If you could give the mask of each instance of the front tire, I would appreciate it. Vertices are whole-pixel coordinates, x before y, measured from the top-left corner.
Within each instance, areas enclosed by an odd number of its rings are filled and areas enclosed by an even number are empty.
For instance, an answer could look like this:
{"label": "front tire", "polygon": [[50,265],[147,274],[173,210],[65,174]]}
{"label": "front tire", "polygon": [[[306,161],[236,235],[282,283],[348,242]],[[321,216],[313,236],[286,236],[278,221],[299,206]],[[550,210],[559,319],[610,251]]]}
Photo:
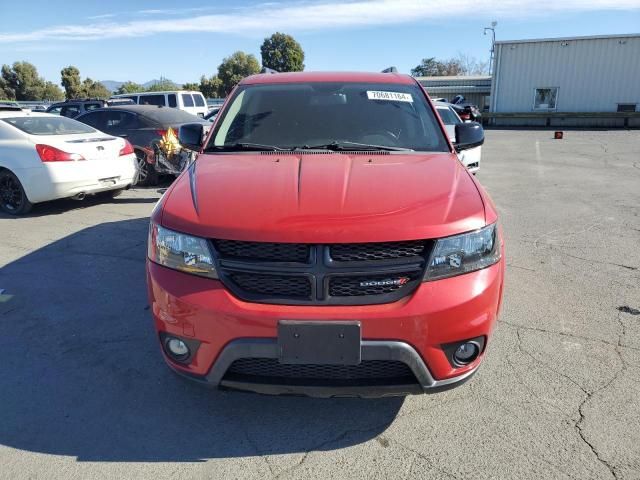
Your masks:
{"label": "front tire", "polygon": [[26,214],[32,209],[33,205],[28,199],[19,179],[11,172],[3,169],[0,173],[0,210],[8,214],[17,216]]}
{"label": "front tire", "polygon": [[158,175],[154,165],[147,162],[146,159],[146,154],[139,150],[135,151],[136,158],[138,178],[137,179],[137,184],[141,186],[155,186],[158,182]]}

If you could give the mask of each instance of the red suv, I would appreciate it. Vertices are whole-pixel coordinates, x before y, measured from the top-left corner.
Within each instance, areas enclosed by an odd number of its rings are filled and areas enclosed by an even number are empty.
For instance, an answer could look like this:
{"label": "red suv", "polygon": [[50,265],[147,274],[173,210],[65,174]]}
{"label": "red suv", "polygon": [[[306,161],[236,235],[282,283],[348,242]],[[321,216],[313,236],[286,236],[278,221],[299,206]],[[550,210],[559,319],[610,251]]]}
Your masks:
{"label": "red suv", "polygon": [[501,304],[504,275],[503,245],[495,207],[483,189],[459,161],[455,152],[482,144],[485,136],[479,123],[456,124],[456,144],[451,144],[427,95],[414,78],[393,73],[290,73],[255,75],[244,80],[229,97],[206,140],[201,143],[202,125],[196,124],[181,127],[180,143],[201,152],[196,160],[166,192],[151,216],[147,268],[149,298],[162,350],[169,366],[179,373],[208,385],[265,393],[322,396],[378,396],[440,391],[462,383],[476,372],[483,357]]}

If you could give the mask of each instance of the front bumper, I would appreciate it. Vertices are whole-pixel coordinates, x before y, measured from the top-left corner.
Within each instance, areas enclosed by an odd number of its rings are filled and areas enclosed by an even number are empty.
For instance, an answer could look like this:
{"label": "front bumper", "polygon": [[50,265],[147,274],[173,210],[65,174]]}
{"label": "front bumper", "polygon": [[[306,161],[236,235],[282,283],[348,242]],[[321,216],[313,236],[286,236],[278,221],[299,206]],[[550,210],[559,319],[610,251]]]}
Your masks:
{"label": "front bumper", "polygon": [[370,397],[392,396],[425,393],[434,393],[444,391],[464,383],[474,375],[479,365],[458,376],[442,380],[435,379],[416,350],[406,343],[397,341],[362,341],[361,348],[363,361],[381,360],[402,362],[410,368],[418,382],[402,384],[366,386],[357,385],[339,386],[294,382],[296,381],[274,383],[265,381],[258,381],[247,378],[242,380],[225,378],[225,374],[234,361],[245,358],[260,358],[277,359],[279,355],[276,339],[241,339],[232,342],[225,347],[209,372],[204,376],[190,375],[179,369],[173,369],[178,373],[192,380],[211,386],[219,386],[227,388],[265,394],[284,395],[305,395],[315,397],[336,397],[347,396]]}
{"label": "front bumper", "polygon": [[[461,367],[454,366],[442,347],[449,344],[476,337],[484,336],[488,340],[493,329],[501,301],[504,272],[504,259],[496,264],[483,270],[443,280],[422,283],[414,293],[396,302],[378,305],[350,306],[297,306],[250,303],[237,299],[218,281],[194,276],[171,270],[148,261],[147,272],[150,301],[156,328],[160,332],[200,342],[197,350],[187,365],[174,362],[165,355],[167,362],[174,370],[195,380],[211,385],[268,393],[304,394],[314,396],[338,396],[343,395],[374,396],[429,392],[450,388],[467,380],[474,374],[482,361],[483,355],[468,365]],[[233,361],[239,358],[277,358],[277,327],[279,321],[292,319],[328,322],[342,320],[359,320],[362,327],[362,360],[395,360],[403,362],[411,368],[418,383],[410,385],[394,385],[383,388],[344,386],[336,387],[279,383],[241,382],[225,379],[225,373]]]}

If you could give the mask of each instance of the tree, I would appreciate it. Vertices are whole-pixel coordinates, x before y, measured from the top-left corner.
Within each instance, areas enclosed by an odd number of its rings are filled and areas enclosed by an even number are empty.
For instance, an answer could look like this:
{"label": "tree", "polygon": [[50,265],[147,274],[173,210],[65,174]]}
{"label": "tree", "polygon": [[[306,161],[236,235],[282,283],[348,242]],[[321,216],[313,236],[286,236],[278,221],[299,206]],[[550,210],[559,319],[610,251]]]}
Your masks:
{"label": "tree", "polygon": [[460,60],[452,59],[442,61],[438,61],[434,57],[422,59],[421,63],[411,70],[411,76],[454,76],[463,74],[463,68],[459,61]]}
{"label": "tree", "polygon": [[219,77],[215,75],[207,78],[203,75],[200,80],[199,89],[206,98],[218,98],[223,97],[226,95],[222,90],[222,82]]}
{"label": "tree", "polygon": [[83,86],[82,84],[79,70],[74,66],[69,66],[61,70],[61,84],[63,85],[67,99],[79,98],[83,97]]}
{"label": "tree", "polygon": [[228,57],[224,58],[218,69],[218,77],[221,82],[221,93],[226,96],[242,79],[248,76],[259,73],[260,67],[258,61],[254,55],[245,53],[241,51],[237,51]]}
{"label": "tree", "polygon": [[146,89],[141,85],[131,81],[127,81],[122,84],[115,92],[117,94],[123,94],[143,92]]}
{"label": "tree", "polygon": [[182,85],[182,90],[198,91],[200,87],[200,84],[195,82],[189,82],[191,83],[186,83]]}
{"label": "tree", "polygon": [[65,95],[62,89],[56,84],[47,80],[44,85],[42,94],[41,99],[45,100],[56,101],[60,101],[64,99]]}
{"label": "tree", "polygon": [[291,72],[302,71],[304,68],[304,52],[301,46],[292,36],[277,32],[270,37],[265,39],[261,47],[262,66],[281,72]]}
{"label": "tree", "polygon": [[459,52],[456,58],[462,69],[464,75],[488,75],[489,69],[488,67],[489,65],[487,61],[478,61],[475,57]]}
{"label": "tree", "polygon": [[35,66],[27,62],[16,62],[11,66],[7,65],[3,65],[1,71],[2,81],[0,86],[2,87],[2,95],[9,99],[21,101],[41,100],[45,86],[45,80],[39,76]]}
{"label": "tree", "polygon": [[148,92],[160,91],[164,91],[179,90],[178,86],[172,81],[160,76],[160,79],[156,81],[150,86],[147,89]]}
{"label": "tree", "polygon": [[410,71],[412,76],[447,76],[470,75],[484,75],[488,73],[488,63],[479,61],[473,57],[460,52],[457,57],[445,60],[437,60],[433,57],[423,59],[420,64]]}
{"label": "tree", "polygon": [[101,83],[93,80],[87,77],[82,83],[82,96],[86,98],[99,98],[106,99],[111,96],[111,92]]}
{"label": "tree", "polygon": [[11,67],[7,65],[3,65],[1,70],[0,79],[0,99],[15,100],[15,92],[6,77],[9,77],[11,74]]}

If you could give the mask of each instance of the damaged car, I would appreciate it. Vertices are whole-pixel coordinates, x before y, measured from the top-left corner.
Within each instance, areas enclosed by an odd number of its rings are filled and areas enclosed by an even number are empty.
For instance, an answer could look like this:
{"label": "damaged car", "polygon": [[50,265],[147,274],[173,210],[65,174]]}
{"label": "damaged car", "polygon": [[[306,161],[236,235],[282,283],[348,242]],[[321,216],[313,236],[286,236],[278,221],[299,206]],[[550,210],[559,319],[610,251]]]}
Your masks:
{"label": "damaged car", "polygon": [[79,116],[76,120],[91,126],[103,132],[127,139],[134,147],[138,168],[138,184],[144,186],[152,186],[157,184],[159,176],[164,175],[178,176],[194,159],[196,154],[191,150],[183,149],[178,141],[179,129],[186,125],[201,124],[204,136],[212,124],[199,117],[177,109],[159,106],[141,105],[124,105],[97,109]]}

